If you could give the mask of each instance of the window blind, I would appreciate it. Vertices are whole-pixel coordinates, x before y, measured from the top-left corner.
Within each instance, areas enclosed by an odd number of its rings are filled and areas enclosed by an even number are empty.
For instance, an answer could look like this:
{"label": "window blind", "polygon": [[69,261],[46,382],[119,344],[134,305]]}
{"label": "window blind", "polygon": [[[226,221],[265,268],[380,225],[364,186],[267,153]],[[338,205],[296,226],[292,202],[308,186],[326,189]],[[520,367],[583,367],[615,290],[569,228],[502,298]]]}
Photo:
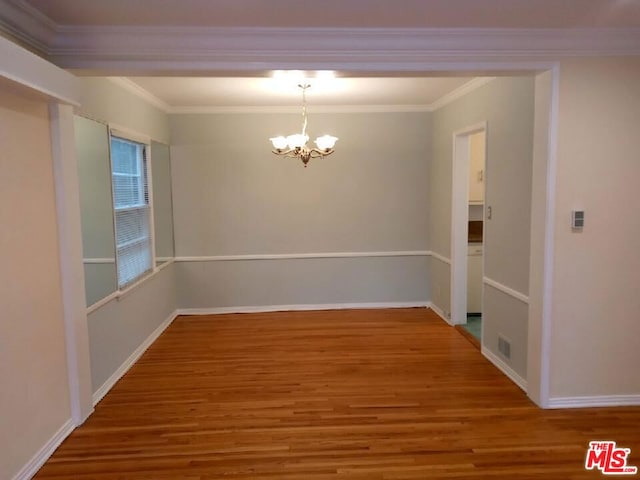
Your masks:
{"label": "window blind", "polygon": [[127,139],[111,136],[112,178],[115,225],[118,286],[122,288],[132,283],[153,268],[153,261],[150,216],[148,175],[148,165],[145,145]]}

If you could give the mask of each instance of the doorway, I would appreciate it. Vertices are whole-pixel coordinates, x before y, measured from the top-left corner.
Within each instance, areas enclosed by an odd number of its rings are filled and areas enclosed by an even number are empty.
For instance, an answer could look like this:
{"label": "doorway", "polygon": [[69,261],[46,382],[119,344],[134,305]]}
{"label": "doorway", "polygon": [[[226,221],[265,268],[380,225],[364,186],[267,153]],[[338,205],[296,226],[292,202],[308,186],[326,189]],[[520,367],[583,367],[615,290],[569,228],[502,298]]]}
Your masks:
{"label": "doorway", "polygon": [[451,320],[454,325],[467,325],[473,336],[481,343],[482,333],[482,314],[484,250],[483,244],[485,211],[484,200],[487,181],[486,155],[487,149],[487,122],[483,121],[453,133],[452,233],[451,305]]}
{"label": "doorway", "polygon": [[468,229],[467,282],[467,311],[466,324],[462,327],[480,342],[482,333],[482,296],[483,274],[483,245],[485,180],[486,152],[486,132],[483,130],[469,135],[469,164]]}

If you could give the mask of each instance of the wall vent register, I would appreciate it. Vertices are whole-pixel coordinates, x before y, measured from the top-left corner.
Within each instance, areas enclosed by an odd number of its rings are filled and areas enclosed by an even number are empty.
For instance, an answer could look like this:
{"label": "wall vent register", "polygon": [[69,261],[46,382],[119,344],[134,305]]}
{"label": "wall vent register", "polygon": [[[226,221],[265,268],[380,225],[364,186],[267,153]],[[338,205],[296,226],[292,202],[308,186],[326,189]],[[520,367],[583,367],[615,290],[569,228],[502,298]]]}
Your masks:
{"label": "wall vent register", "polygon": [[509,359],[511,358],[511,344],[509,340],[499,335],[498,338],[498,349],[504,358]]}

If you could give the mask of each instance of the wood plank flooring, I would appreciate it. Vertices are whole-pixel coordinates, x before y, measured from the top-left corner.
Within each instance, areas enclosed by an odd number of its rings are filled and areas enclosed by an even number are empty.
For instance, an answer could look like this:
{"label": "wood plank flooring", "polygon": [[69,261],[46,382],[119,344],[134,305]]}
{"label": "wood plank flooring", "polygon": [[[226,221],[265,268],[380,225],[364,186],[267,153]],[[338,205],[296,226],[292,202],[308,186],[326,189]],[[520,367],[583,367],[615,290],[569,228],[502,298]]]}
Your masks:
{"label": "wood plank flooring", "polygon": [[601,473],[582,468],[589,440],[614,440],[632,450],[629,465],[640,465],[640,408],[542,411],[481,355],[465,338],[426,309],[402,309],[246,314],[178,318],[96,408],[95,413],[62,444],[35,479],[155,480],[258,479],[313,480],[336,479],[365,480],[446,479],[565,479],[602,478]]}
{"label": "wood plank flooring", "polygon": [[457,332],[468,340],[476,349],[481,350],[481,344],[479,340],[471,333],[465,329],[462,325],[456,325],[455,328]]}

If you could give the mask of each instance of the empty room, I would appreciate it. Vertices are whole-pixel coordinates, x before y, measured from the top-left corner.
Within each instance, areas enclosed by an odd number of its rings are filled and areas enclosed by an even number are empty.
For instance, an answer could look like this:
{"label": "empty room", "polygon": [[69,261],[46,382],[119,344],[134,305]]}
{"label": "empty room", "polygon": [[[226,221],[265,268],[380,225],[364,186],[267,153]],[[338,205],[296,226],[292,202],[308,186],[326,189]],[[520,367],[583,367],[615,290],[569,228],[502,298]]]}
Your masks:
{"label": "empty room", "polygon": [[3,277],[1,330],[0,479],[253,479],[598,478],[606,474],[636,476],[640,457],[639,301],[640,271],[636,141],[640,115],[640,7],[612,0],[530,1],[408,1],[402,6],[388,1],[152,1],[0,0],[0,121]]}

